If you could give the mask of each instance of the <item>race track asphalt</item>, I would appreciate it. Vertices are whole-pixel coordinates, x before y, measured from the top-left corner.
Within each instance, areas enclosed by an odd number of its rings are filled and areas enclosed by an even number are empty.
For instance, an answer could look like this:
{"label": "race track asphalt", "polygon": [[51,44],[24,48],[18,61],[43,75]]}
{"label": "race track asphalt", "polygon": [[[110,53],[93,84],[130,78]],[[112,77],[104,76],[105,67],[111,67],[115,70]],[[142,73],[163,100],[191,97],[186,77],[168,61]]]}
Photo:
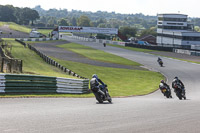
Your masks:
{"label": "race track asphalt", "polygon": [[200,84],[200,65],[174,59],[163,57],[162,58],[164,62],[164,67],[159,67],[156,61],[158,56],[154,55],[108,46],[104,47],[101,43],[85,42],[68,37],[63,37],[63,39],[99,49],[143,64],[146,68],[163,73],[167,78],[169,84],[176,75],[185,83],[187,100],[178,100],[174,93],[172,94],[173,98],[171,99],[166,99],[159,91],[145,96],[140,96],[124,98],[113,98],[113,104],[97,104],[95,98],[5,98],[0,99],[0,132],[19,133],[56,133],[54,132],[63,133],[109,133],[200,133],[200,92],[199,88]]}

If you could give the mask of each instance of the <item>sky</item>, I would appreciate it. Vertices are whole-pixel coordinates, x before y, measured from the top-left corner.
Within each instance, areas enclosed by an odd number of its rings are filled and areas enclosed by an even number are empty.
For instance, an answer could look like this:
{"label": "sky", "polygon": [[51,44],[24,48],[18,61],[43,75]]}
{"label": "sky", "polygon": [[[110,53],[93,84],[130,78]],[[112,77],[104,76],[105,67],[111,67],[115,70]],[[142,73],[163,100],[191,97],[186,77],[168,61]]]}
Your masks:
{"label": "sky", "polygon": [[189,16],[187,17],[200,17],[200,0],[0,0],[0,5],[5,5],[9,4],[14,6],[15,7],[28,7],[33,8],[38,5],[41,5],[42,8],[46,10],[53,8],[60,9],[66,9],[70,12],[73,8],[74,10],[89,11],[94,12],[99,11],[103,11],[119,13],[124,14],[132,14],[141,13],[145,15],[151,15],[156,16],[157,14],[164,13],[176,13],[185,14]]}

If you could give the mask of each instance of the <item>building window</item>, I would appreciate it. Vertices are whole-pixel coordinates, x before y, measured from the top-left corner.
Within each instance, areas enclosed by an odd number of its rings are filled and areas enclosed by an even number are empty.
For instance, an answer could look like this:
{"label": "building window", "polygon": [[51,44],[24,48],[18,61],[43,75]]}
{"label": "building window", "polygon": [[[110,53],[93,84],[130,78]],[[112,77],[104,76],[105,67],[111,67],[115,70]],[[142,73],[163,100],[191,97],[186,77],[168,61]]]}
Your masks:
{"label": "building window", "polygon": [[158,28],[165,29],[178,30],[187,30],[188,28],[189,27],[181,26],[168,26],[158,25]]}
{"label": "building window", "polygon": [[173,25],[183,25],[183,23],[168,23],[166,24]]}
{"label": "building window", "polygon": [[200,37],[196,37],[188,36],[183,36],[183,41],[200,41]]}
{"label": "building window", "polygon": [[170,21],[183,22],[187,22],[187,18],[169,18],[165,17],[164,16],[163,21]]}

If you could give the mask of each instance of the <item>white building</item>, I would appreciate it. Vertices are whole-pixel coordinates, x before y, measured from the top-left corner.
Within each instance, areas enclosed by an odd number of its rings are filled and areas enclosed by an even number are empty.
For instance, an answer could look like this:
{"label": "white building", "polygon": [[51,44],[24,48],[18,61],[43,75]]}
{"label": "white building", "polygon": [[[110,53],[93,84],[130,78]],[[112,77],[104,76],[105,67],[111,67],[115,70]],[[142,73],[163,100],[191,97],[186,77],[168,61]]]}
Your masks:
{"label": "white building", "polygon": [[193,24],[189,23],[187,19],[187,15],[181,14],[158,14],[157,27],[157,36],[156,40],[158,45],[163,46],[181,46],[185,47],[193,45],[200,45],[200,32],[196,32],[195,33]]}

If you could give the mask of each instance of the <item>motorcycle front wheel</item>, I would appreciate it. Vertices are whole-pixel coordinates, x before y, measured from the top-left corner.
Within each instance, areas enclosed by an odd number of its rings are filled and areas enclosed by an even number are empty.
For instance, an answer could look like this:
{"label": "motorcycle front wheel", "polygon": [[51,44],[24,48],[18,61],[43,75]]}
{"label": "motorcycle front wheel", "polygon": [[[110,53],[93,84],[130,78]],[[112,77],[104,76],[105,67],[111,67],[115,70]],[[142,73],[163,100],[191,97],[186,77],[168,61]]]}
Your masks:
{"label": "motorcycle front wheel", "polygon": [[102,101],[101,96],[99,93],[94,93],[95,96],[97,101],[100,103],[103,103],[103,99]]}

